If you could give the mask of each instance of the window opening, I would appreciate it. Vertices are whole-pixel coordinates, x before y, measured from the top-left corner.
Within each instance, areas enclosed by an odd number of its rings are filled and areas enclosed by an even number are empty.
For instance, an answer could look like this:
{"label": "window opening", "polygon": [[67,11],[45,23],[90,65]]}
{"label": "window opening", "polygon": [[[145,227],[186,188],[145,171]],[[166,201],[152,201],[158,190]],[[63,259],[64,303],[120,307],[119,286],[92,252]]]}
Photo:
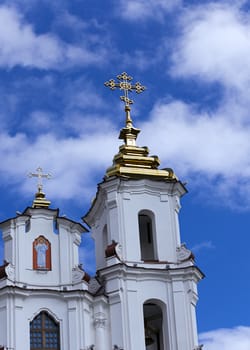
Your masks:
{"label": "window opening", "polygon": [[48,349],[53,350],[60,350],[60,338],[59,325],[47,312],[43,311],[36,316],[30,323],[30,350],[44,350]]}
{"label": "window opening", "polygon": [[141,259],[145,261],[156,260],[155,252],[154,239],[152,223],[150,216],[143,213],[142,213],[138,215],[139,225],[140,242],[141,250]]}
{"label": "window opening", "polygon": [[146,303],[143,305],[144,321],[144,328],[145,344],[146,350],[164,350],[164,344],[162,326],[162,320],[163,320],[161,308],[157,305],[153,303]]}

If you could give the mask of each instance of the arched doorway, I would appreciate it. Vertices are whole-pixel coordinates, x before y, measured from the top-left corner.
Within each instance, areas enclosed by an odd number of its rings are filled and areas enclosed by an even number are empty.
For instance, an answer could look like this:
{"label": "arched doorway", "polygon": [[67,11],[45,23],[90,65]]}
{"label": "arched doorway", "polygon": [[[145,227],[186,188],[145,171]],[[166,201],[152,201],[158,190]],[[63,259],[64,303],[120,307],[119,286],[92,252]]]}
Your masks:
{"label": "arched doorway", "polygon": [[53,350],[60,350],[60,333],[59,324],[45,311],[41,311],[30,323],[30,350],[44,350],[48,349]]}

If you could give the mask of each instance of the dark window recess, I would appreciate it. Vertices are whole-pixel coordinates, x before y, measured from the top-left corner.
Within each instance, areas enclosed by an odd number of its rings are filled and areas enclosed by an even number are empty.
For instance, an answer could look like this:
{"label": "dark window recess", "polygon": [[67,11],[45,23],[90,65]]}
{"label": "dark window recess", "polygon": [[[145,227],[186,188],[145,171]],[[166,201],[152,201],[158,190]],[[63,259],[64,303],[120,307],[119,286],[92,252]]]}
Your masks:
{"label": "dark window recess", "polygon": [[145,214],[139,214],[138,218],[139,224],[140,245],[141,247],[141,259],[145,261],[154,260],[156,260],[154,243],[154,239],[152,226],[152,222],[151,217]]}
{"label": "dark window recess", "polygon": [[147,231],[148,243],[152,243],[152,233],[151,222],[147,222]]}
{"label": "dark window recess", "polygon": [[[157,305],[153,303],[148,302],[143,305],[144,321],[144,330],[145,342],[146,350],[149,349],[162,350],[167,348],[164,346],[163,325],[163,317],[161,308]],[[167,336],[165,340],[166,342],[167,340]]]}

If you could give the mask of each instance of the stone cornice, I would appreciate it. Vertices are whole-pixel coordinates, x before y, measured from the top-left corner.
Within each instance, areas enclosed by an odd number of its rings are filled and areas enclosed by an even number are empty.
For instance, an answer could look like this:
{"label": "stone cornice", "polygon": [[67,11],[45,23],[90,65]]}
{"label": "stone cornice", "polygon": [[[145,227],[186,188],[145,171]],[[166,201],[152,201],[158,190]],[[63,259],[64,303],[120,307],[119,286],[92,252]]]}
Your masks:
{"label": "stone cornice", "polygon": [[167,281],[178,280],[183,281],[191,279],[197,282],[205,277],[200,269],[196,266],[176,267],[172,268],[168,265],[164,268],[159,269],[155,268],[147,268],[135,266],[129,266],[124,263],[120,263],[105,268],[98,271],[101,277],[111,277],[116,274],[116,277],[121,278],[125,278],[123,277],[139,280],[144,280]]}

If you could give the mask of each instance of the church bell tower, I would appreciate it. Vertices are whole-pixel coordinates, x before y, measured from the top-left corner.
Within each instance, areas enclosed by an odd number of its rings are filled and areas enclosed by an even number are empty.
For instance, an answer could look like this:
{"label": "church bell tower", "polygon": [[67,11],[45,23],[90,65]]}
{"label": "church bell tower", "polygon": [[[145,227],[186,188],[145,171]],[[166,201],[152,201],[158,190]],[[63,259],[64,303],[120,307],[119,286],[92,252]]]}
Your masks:
{"label": "church bell tower", "polygon": [[125,105],[126,122],[125,127],[121,129],[119,138],[124,141],[113,160],[113,165],[107,169],[103,182],[99,184],[96,197],[89,211],[84,218],[85,222],[91,227],[96,246],[96,255],[97,275],[105,286],[105,292],[108,297],[110,309],[110,321],[111,343],[124,350],[199,350],[196,323],[197,284],[203,277],[202,272],[195,266],[193,254],[181,242],[178,216],[180,208],[180,199],[187,191],[184,185],[170,168],[159,169],[160,162],[157,156],[150,156],[148,147],[140,147],[135,143],[140,130],[134,127],[130,113],[132,101],[127,94],[133,90],[138,93],[146,89],[140,83],[132,84],[132,78],[125,73],[117,76],[118,81],[112,79],[104,84],[113,90],[117,88],[125,92],[121,98]]}

